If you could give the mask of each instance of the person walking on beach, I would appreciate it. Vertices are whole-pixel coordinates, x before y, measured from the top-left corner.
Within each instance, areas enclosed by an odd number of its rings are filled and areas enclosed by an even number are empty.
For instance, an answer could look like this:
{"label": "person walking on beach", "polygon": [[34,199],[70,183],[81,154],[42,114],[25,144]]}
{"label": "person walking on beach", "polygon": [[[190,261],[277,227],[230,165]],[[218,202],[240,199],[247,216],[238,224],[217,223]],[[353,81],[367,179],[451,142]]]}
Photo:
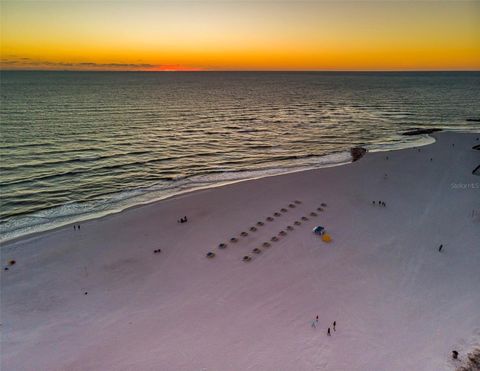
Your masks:
{"label": "person walking on beach", "polygon": [[80,230],[80,225],[78,225],[78,230]]}
{"label": "person walking on beach", "polygon": [[443,244],[441,244],[438,249],[439,252],[441,252],[443,247]]}
{"label": "person walking on beach", "polygon": [[333,329],[335,333],[336,330],[336,321],[334,321],[333,324]]}
{"label": "person walking on beach", "polygon": [[317,324],[319,321],[319,316],[317,315],[315,320]]}
{"label": "person walking on beach", "polygon": [[331,336],[331,333],[330,328],[329,326],[327,333],[328,336]]}

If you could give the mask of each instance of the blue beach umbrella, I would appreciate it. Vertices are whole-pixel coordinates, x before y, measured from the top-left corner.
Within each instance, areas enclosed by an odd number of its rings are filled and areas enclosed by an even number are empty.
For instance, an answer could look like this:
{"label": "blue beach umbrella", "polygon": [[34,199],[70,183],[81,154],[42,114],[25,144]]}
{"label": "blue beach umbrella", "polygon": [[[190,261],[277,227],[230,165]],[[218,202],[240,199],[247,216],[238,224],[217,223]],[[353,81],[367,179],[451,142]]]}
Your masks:
{"label": "blue beach umbrella", "polygon": [[315,234],[322,235],[325,233],[325,228],[321,226],[317,226],[312,230]]}

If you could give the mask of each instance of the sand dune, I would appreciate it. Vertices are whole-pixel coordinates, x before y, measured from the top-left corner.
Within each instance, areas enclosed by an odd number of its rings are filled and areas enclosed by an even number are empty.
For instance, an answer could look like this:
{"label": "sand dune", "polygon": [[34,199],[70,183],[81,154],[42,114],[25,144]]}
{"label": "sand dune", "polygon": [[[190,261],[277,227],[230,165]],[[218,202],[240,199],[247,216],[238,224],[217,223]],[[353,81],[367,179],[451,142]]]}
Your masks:
{"label": "sand dune", "polygon": [[[472,148],[479,134],[436,133],[437,142],[425,147],[382,153],[367,153],[361,160],[347,165],[248,181],[195,192],[84,223],[78,232],[70,226],[2,245],[2,268],[13,258],[17,263],[2,271],[2,341],[1,370],[443,370],[453,370],[480,341],[480,180],[471,172],[479,163],[480,153]],[[333,240],[327,244],[311,231],[316,224],[324,226]],[[334,320],[338,326],[330,337],[325,333]],[[459,350],[460,360],[452,361],[450,351]],[[320,318],[315,329],[310,325],[317,314]],[[176,223],[185,214],[189,222]],[[216,253],[212,259],[205,258],[208,251]],[[248,262],[241,261],[246,254],[253,259]]]}

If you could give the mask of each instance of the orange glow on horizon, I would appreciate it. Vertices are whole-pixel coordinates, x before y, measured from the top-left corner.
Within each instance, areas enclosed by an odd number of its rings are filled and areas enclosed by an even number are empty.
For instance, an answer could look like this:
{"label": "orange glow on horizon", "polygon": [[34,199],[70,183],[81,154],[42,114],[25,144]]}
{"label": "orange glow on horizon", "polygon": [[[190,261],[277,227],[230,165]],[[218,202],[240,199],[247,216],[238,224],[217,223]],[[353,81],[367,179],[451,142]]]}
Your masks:
{"label": "orange glow on horizon", "polygon": [[0,69],[39,70],[185,71],[237,70],[480,70],[480,1],[439,2],[376,1],[348,2],[323,1],[319,2],[277,1],[255,2],[234,1],[224,2],[148,2],[127,0],[120,2],[47,1],[33,2],[3,0],[0,4]]}
{"label": "orange glow on horizon", "polygon": [[170,65],[166,66],[158,66],[148,69],[144,70],[146,71],[165,72],[192,72],[203,71],[203,69],[201,68],[193,67],[178,65]]}

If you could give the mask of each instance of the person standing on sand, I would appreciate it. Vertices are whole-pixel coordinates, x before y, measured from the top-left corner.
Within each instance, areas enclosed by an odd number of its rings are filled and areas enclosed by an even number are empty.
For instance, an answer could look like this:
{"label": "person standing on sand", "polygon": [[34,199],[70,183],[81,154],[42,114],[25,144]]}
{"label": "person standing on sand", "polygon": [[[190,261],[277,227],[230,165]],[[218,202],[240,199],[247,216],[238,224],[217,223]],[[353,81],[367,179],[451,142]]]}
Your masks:
{"label": "person standing on sand", "polygon": [[72,226],[74,227],[74,230],[76,230],[76,225]]}
{"label": "person standing on sand", "polygon": [[327,333],[328,336],[331,336],[331,333],[330,328],[329,326]]}
{"label": "person standing on sand", "polygon": [[443,245],[442,243],[439,247],[438,251],[441,252],[443,247]]}
{"label": "person standing on sand", "polygon": [[316,318],[315,322],[316,321],[317,324],[319,321],[319,317],[317,314]]}
{"label": "person standing on sand", "polygon": [[333,324],[333,329],[335,333],[336,330],[336,321],[334,321]]}

